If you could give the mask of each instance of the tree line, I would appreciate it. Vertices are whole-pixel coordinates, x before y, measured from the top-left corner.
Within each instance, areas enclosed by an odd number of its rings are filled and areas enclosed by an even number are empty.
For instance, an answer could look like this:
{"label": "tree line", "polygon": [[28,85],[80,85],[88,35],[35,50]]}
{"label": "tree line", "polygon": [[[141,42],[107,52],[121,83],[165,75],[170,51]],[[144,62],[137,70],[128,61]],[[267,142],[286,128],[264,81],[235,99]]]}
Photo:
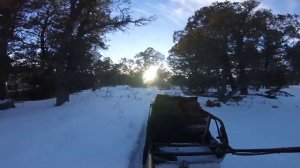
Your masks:
{"label": "tree line", "polygon": [[[248,94],[248,88],[251,87],[258,89],[262,87],[282,87],[289,84],[299,84],[300,75],[299,74],[299,60],[300,56],[299,49],[300,44],[299,39],[299,31],[300,25],[299,20],[299,16],[294,14],[274,14],[271,10],[259,8],[259,2],[255,0],[250,0],[242,2],[216,2],[211,5],[198,10],[189,18],[184,30],[178,31],[174,33],[173,38],[175,44],[170,51],[170,55],[168,61],[176,75],[176,81],[189,87],[201,93],[212,87],[217,88],[219,100],[226,101],[228,94],[233,94],[239,91],[242,94]],[[230,91],[226,90],[228,85],[230,85]]]}
{"label": "tree line", "polygon": [[[217,88],[219,100],[226,101],[230,96],[240,91],[241,94],[248,94],[249,86],[257,89],[264,87],[275,87],[280,88],[289,84],[300,84],[300,67],[299,16],[294,14],[274,14],[271,10],[260,8],[257,0],[251,0],[240,2],[215,2],[210,5],[199,9],[189,18],[184,30],[176,31],[173,36],[174,46],[170,49],[168,58],[151,47],[135,55],[133,59],[123,57],[118,63],[114,62],[109,58],[105,58],[100,54],[102,49],[107,49],[107,42],[104,35],[117,31],[125,31],[130,25],[137,26],[142,26],[154,20],[154,17],[134,19],[131,15],[130,0],[2,0],[0,4],[0,101],[8,98],[28,100],[56,97],[56,105],[60,105],[69,100],[69,94],[82,89],[95,88],[107,85],[127,84],[133,86],[145,86],[142,80],[144,70],[154,65],[159,66],[158,73],[160,77],[154,84],[163,87],[174,85],[182,86],[199,93],[204,93],[210,88]],[[167,67],[171,68],[171,73]]]}
{"label": "tree line", "polygon": [[98,81],[97,77],[102,79],[113,78],[114,71],[117,71],[118,66],[113,64],[109,58],[103,58],[99,51],[107,48],[105,36],[108,33],[126,30],[130,25],[137,26],[142,26],[152,21],[154,17],[134,19],[131,15],[130,0],[62,0],[58,1],[54,0],[5,0],[0,2],[0,99],[3,100],[9,97],[31,99],[38,99],[56,96],[56,105],[60,105],[69,100],[69,94],[80,89],[91,88]]}

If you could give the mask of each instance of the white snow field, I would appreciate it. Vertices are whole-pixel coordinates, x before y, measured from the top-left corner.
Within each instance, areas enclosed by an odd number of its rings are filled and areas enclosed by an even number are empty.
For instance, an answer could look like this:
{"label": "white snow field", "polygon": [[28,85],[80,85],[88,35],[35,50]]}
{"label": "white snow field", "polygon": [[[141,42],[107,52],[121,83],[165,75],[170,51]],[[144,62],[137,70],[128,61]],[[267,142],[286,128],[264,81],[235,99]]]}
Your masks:
{"label": "white snow field", "polygon": [[[155,88],[133,88],[125,86],[100,88],[94,92],[87,90],[71,95],[70,101],[59,107],[54,107],[55,99],[36,101],[29,101],[17,104],[15,109],[0,111],[0,168],[128,168],[141,167],[140,161],[144,135],[143,130],[149,109],[149,105],[157,93],[181,95],[181,91],[177,89],[173,90],[159,90]],[[256,148],[300,146],[300,86],[290,86],[286,91],[296,96],[292,97],[279,96],[279,99],[272,100],[256,96],[249,96],[237,105],[234,101],[219,108],[210,108],[204,107],[204,102],[208,99],[200,97],[199,101],[202,107],[222,119],[225,123],[231,146],[237,148]],[[235,156],[227,155],[221,164],[221,168],[300,168],[300,154],[273,154],[275,155],[251,156]]]}

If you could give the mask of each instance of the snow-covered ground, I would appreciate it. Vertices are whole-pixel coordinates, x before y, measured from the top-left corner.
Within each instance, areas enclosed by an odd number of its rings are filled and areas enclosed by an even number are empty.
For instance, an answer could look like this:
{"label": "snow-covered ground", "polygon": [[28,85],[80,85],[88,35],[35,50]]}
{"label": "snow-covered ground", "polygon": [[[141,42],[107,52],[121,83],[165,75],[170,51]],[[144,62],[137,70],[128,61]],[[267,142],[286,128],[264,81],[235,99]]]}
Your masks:
{"label": "snow-covered ground", "polygon": [[[70,102],[58,107],[54,106],[54,99],[17,103],[16,108],[0,112],[0,168],[100,168],[124,168],[137,166],[140,153],[144,125],[147,117],[150,103],[157,93],[181,95],[179,90],[172,90],[162,91],[155,88],[132,88],[124,86],[103,88],[94,92],[87,90],[72,95]],[[294,86],[285,90],[296,96],[292,97],[281,97],[275,100],[249,96],[237,105],[236,103],[230,103],[219,108],[204,108],[204,102],[208,99],[200,97],[199,101],[202,107],[223,119],[226,126],[231,146],[238,148],[259,148],[293,146],[300,146],[300,136],[299,132],[300,124],[300,86]],[[277,168],[299,168],[300,162],[300,154],[277,154],[273,155],[244,157],[227,155],[220,168],[264,168],[268,167]]]}
{"label": "snow-covered ground", "polygon": [[[224,122],[231,146],[235,148],[268,148],[277,147],[300,146],[300,86],[289,86],[291,87],[283,90],[294,95],[294,97],[279,96],[278,99],[268,99],[256,96],[247,96],[238,106],[235,102],[224,105],[220,108],[208,108],[203,106],[203,105],[207,98],[198,98],[203,108],[221,118]],[[221,168],[300,168],[300,153],[296,154],[278,154],[254,156],[235,156],[227,155],[222,163]]]}

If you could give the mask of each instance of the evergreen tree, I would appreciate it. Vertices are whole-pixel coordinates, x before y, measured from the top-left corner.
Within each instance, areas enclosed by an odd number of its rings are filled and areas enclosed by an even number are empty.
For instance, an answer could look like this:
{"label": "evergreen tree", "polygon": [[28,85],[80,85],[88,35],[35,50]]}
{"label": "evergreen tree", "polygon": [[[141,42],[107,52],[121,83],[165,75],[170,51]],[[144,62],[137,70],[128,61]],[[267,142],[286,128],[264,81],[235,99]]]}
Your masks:
{"label": "evergreen tree", "polygon": [[[286,46],[290,46],[289,42],[293,40],[296,41],[299,37],[299,17],[296,15],[275,15],[269,10],[258,8],[259,3],[254,0],[249,0],[242,2],[215,2],[210,6],[201,8],[189,19],[185,29],[174,33],[174,40],[175,44],[170,51],[169,62],[174,71],[178,75],[183,76],[187,79],[187,83],[191,87],[198,90],[204,90],[209,87],[217,87],[219,91],[219,97],[221,101],[226,101],[231,96],[238,91],[242,94],[248,94],[247,88],[249,85],[261,82],[266,86],[281,86],[287,83],[285,78],[288,68],[286,64]],[[231,85],[231,94],[225,96],[227,84]],[[282,76],[281,83],[277,80],[273,80],[274,76]],[[262,76],[256,78],[254,76]]]}
{"label": "evergreen tree", "polygon": [[150,66],[159,65],[164,61],[165,57],[163,54],[157,51],[151,47],[148,47],[145,51],[141,52],[134,56],[135,60],[136,58],[136,63],[139,68],[139,69],[144,70],[150,67]]}
{"label": "evergreen tree", "polygon": [[[78,69],[76,67],[81,59],[77,59],[78,56],[87,56],[87,51],[92,47],[96,47],[105,48],[105,44],[103,40],[103,36],[104,34],[112,31],[121,30],[128,24],[132,23],[138,26],[146,23],[149,19],[142,18],[135,20],[131,18],[129,8],[119,9],[123,5],[129,5],[129,1],[125,0],[121,1],[95,0],[88,1],[82,0],[66,0],[61,7],[62,16],[63,26],[61,30],[59,42],[59,48],[57,49],[56,60],[56,104],[60,105],[69,99],[68,89],[69,81],[72,76],[72,73]],[[112,16],[112,7],[116,6],[119,13],[115,16]],[[80,47],[81,49],[79,54],[74,47]]]}
{"label": "evergreen tree", "polygon": [[11,70],[11,66],[12,60],[9,56],[11,54],[10,50],[12,46],[10,45],[9,44],[16,40],[16,34],[17,30],[20,26],[22,23],[23,11],[24,3],[27,1],[17,0],[5,0],[0,2],[0,100],[6,99],[8,95],[7,88],[7,86],[8,76]]}
{"label": "evergreen tree", "polygon": [[288,50],[288,54],[289,62],[291,67],[292,73],[292,80],[293,84],[297,84],[297,86],[300,82],[300,42],[299,42],[294,46],[289,48]]}

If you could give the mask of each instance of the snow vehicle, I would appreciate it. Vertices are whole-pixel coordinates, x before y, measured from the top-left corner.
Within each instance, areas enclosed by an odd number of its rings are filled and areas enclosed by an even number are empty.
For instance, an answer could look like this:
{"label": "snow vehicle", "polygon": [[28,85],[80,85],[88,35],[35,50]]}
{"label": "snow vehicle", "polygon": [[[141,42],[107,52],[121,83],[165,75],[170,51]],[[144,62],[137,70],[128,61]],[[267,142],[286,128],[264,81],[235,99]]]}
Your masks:
{"label": "snow vehicle", "polygon": [[143,154],[143,168],[191,168],[195,167],[200,168],[219,168],[222,161],[226,154],[240,155],[245,156],[279,153],[287,153],[300,152],[300,147],[277,148],[267,149],[234,149],[230,146],[224,124],[221,119],[209,113],[201,108],[196,97],[188,97],[164,95],[157,95],[154,101],[151,105],[146,128],[146,136]]}

